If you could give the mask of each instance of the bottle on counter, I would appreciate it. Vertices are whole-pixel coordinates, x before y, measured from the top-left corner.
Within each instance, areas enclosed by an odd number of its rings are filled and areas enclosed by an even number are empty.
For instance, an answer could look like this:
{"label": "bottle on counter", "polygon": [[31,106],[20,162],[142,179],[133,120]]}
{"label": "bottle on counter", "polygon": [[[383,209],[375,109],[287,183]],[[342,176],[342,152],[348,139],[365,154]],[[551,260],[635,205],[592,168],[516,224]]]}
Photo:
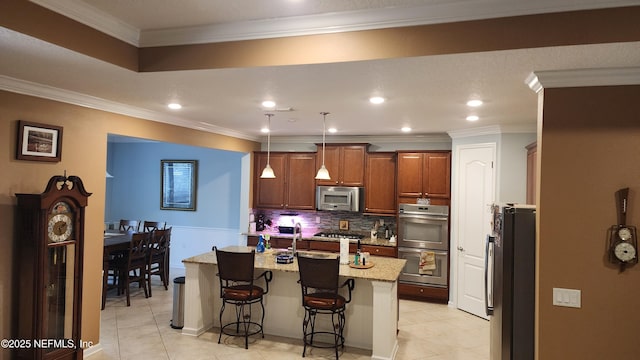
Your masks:
{"label": "bottle on counter", "polygon": [[259,253],[263,253],[265,250],[265,241],[263,235],[260,235],[259,238],[258,243],[256,247],[256,252]]}
{"label": "bottle on counter", "polygon": [[354,265],[360,265],[360,249],[358,249],[354,257]]}
{"label": "bottle on counter", "polygon": [[390,237],[390,231],[388,225],[385,225],[385,239],[389,239]]}

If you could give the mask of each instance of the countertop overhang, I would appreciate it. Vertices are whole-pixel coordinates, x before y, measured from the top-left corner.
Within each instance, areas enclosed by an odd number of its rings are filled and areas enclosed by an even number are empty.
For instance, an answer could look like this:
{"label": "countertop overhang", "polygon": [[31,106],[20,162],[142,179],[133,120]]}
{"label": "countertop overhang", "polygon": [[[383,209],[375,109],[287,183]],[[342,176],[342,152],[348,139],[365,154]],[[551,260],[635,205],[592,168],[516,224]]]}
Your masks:
{"label": "countertop overhang", "polygon": [[[387,282],[396,282],[407,260],[394,258],[377,256],[370,256],[371,263],[375,264],[373,267],[366,269],[351,268],[348,264],[340,264],[340,276],[367,280]],[[294,262],[289,264],[280,264],[276,262],[276,258],[277,250],[272,249],[263,253],[256,253],[255,260],[255,268],[261,270],[274,270],[288,272],[299,272],[297,262],[294,257]],[[217,263],[215,252],[212,251],[184,259],[182,263],[190,263],[216,265]],[[251,251],[255,247],[239,246],[229,246],[221,250],[230,251],[242,251],[246,252]],[[332,253],[317,251],[312,251],[304,250],[303,253],[311,253],[338,255]]]}

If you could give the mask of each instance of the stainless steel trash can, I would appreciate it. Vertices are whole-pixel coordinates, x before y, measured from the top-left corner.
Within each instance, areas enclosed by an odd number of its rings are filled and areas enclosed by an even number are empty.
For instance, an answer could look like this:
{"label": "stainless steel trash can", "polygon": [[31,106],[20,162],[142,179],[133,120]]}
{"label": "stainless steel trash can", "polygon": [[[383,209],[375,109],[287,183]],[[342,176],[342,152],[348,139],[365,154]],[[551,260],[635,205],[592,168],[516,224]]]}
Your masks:
{"label": "stainless steel trash can", "polygon": [[183,276],[181,277],[176,277],[173,282],[174,282],[173,295],[173,311],[171,323],[171,327],[175,329],[182,329],[184,325],[184,291],[185,277]]}

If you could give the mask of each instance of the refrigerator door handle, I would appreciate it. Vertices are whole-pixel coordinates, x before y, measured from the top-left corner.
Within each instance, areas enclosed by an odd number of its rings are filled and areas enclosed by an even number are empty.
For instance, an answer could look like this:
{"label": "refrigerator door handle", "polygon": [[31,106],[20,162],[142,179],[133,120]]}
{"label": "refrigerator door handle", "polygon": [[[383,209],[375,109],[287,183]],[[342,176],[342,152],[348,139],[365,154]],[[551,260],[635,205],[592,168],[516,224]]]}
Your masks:
{"label": "refrigerator door handle", "polygon": [[[487,235],[486,245],[485,252],[485,272],[484,276],[485,284],[485,300],[486,316],[493,315],[494,306],[493,308],[493,264],[493,258],[495,242],[495,236]],[[491,273],[489,270],[489,266],[491,266]],[[488,280],[491,279],[491,282]]]}

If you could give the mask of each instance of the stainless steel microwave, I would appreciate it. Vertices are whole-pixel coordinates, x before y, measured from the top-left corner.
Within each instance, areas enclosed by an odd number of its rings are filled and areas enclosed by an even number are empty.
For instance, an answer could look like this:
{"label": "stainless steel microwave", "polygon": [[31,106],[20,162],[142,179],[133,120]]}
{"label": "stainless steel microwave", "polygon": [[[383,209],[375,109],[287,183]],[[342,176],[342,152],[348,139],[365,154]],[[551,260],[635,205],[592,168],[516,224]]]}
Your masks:
{"label": "stainless steel microwave", "polygon": [[316,191],[316,206],[317,210],[344,211],[361,212],[364,206],[364,188],[360,187],[349,187],[327,186],[317,186]]}

